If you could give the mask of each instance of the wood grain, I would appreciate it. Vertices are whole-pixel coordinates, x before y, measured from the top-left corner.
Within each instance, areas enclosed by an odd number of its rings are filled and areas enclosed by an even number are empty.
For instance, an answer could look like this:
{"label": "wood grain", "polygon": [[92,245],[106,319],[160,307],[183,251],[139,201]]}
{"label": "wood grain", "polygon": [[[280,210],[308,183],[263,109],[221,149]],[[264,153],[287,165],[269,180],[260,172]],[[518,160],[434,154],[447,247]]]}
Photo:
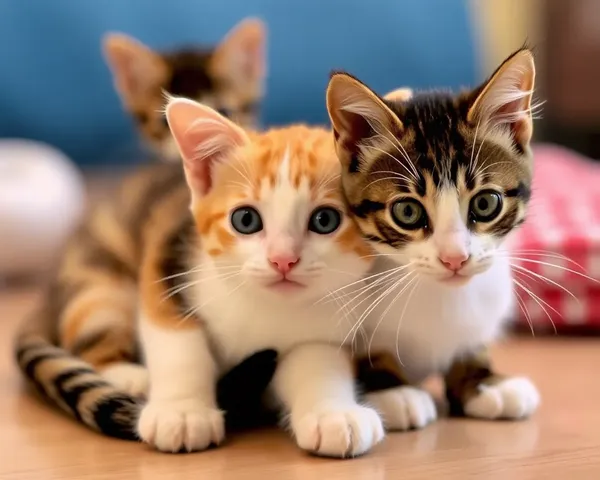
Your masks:
{"label": "wood grain", "polygon": [[26,392],[11,359],[10,342],[17,321],[32,307],[38,293],[33,289],[0,291],[0,437],[0,480],[75,479],[181,480],[186,478],[252,480],[293,480],[317,478],[321,480],[446,479],[464,479],[471,475],[489,480],[553,479],[600,479],[600,339],[521,339],[508,341],[493,352],[502,371],[530,375],[542,391],[543,406],[533,419],[517,423],[445,419],[419,432],[392,434],[368,456],[350,461],[326,460],[308,456],[298,451],[284,433],[277,431],[255,432],[233,437],[219,450],[187,455],[170,455],[153,452],[142,445],[103,438],[53,410]]}

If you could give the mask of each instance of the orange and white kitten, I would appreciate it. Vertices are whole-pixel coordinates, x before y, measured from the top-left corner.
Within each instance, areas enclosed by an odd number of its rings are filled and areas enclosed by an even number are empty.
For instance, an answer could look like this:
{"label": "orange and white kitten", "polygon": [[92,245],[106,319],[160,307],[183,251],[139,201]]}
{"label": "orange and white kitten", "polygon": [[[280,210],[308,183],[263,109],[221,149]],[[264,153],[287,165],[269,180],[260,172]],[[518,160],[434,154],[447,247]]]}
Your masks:
{"label": "orange and white kitten", "polygon": [[[340,348],[350,328],[337,304],[317,301],[332,291],[361,279],[371,266],[369,251],[353,223],[345,216],[339,181],[339,168],[330,131],[296,125],[259,134],[248,133],[207,106],[185,99],[170,99],[166,109],[167,119],[183,160],[190,197],[191,217],[184,215],[171,236],[180,248],[170,248],[178,258],[170,276],[173,302],[168,304],[161,300],[164,290],[157,283],[165,272],[158,272],[150,254],[142,266],[139,330],[150,379],[149,401],[141,412],[137,431],[143,440],[163,451],[200,450],[224,440],[223,417],[215,399],[216,376],[255,352],[271,347],[281,354],[272,384],[272,394],[289,417],[289,425],[299,447],[326,456],[345,457],[364,453],[383,438],[382,422],[375,410],[359,404],[355,390],[354,371],[350,353]],[[202,322],[190,318],[192,311]]]}

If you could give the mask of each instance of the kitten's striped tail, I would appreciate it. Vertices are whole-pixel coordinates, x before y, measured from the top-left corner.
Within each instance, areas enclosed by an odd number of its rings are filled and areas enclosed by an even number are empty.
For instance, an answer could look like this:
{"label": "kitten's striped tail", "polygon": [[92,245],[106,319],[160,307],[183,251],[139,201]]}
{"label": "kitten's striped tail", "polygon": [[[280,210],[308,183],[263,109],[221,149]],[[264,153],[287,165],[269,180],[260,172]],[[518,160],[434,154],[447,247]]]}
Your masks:
{"label": "kitten's striped tail", "polygon": [[74,356],[69,352],[53,344],[48,333],[44,331],[45,319],[38,317],[46,314],[38,311],[35,318],[30,318],[26,321],[22,330],[18,333],[15,344],[15,356],[20,369],[36,388],[44,398],[89,427],[105,435],[127,440],[137,440],[136,427],[138,414],[141,404],[140,400],[119,390],[108,382],[89,364]]}
{"label": "kitten's striped tail", "polygon": [[[47,400],[89,427],[105,435],[127,440],[138,440],[136,429],[138,414],[142,404],[140,400],[118,389],[107,381],[92,366],[52,343],[50,316],[38,311],[33,318],[29,318],[17,336],[15,344],[15,356],[20,369],[36,388]],[[216,390],[218,406],[224,411],[227,430],[238,430],[276,423],[276,416],[263,407],[263,395],[272,379],[277,365],[277,352],[273,350],[262,350],[245,359],[231,370],[218,381]]]}

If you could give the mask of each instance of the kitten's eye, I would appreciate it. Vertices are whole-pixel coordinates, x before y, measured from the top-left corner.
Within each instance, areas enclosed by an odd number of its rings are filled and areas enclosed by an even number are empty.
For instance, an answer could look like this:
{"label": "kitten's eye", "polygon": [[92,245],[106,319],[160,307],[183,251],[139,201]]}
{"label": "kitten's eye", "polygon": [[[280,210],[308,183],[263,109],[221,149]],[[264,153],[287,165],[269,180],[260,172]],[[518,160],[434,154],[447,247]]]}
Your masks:
{"label": "kitten's eye", "polygon": [[473,197],[470,203],[470,215],[473,221],[480,222],[489,222],[496,218],[500,213],[502,209],[502,197],[498,192],[492,191],[484,191]]}
{"label": "kitten's eye", "polygon": [[321,207],[314,210],[309,221],[309,230],[319,234],[325,235],[333,232],[341,225],[341,215],[339,211],[331,207]]}
{"label": "kitten's eye", "polygon": [[399,200],[392,205],[391,213],[394,220],[401,228],[408,230],[413,230],[425,227],[427,224],[427,215],[423,206],[418,201],[411,199],[407,199],[403,200]]}
{"label": "kitten's eye", "polygon": [[235,210],[234,210],[231,216],[231,224],[234,229],[240,233],[246,235],[257,233],[263,229],[263,225],[261,217],[257,210],[252,207],[241,207]]}

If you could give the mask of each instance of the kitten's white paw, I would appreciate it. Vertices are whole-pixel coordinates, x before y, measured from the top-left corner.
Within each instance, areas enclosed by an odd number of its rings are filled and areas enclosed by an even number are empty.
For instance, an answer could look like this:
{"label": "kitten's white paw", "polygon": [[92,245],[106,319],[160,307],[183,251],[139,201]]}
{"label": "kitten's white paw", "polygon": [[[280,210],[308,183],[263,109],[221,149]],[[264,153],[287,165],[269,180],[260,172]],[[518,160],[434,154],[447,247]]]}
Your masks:
{"label": "kitten's white paw", "polygon": [[540,396],[537,389],[529,379],[520,377],[504,379],[495,385],[486,386],[484,385],[480,386],[480,393],[465,404],[464,409],[466,415],[473,417],[487,419],[519,419],[527,417],[534,413],[538,407],[540,402]]}
{"label": "kitten's white paw", "polygon": [[327,407],[296,417],[292,413],[292,427],[298,446],[305,450],[324,456],[345,458],[352,457],[365,453],[384,438],[384,429],[380,418],[376,411],[370,408],[357,405],[337,408]]}
{"label": "kitten's white paw", "polygon": [[212,445],[218,445],[223,441],[225,433],[224,426],[224,420],[222,412],[216,409],[203,406],[201,399],[193,398],[182,400],[149,402],[142,410],[138,423],[138,433],[141,439],[161,451],[174,453],[184,450],[189,452],[203,450]]}
{"label": "kitten's white paw", "polygon": [[119,389],[135,397],[146,397],[149,389],[149,374],[147,368],[141,365],[131,363],[124,362],[117,363],[108,367],[101,372],[102,376],[110,383]]}
{"label": "kitten's white paw", "polygon": [[381,415],[383,422],[385,428],[390,431],[405,431],[411,429],[423,428],[428,424],[436,420],[437,414],[435,403],[431,395],[426,391],[418,388],[407,386],[397,387],[370,393],[366,395],[366,401]]}

